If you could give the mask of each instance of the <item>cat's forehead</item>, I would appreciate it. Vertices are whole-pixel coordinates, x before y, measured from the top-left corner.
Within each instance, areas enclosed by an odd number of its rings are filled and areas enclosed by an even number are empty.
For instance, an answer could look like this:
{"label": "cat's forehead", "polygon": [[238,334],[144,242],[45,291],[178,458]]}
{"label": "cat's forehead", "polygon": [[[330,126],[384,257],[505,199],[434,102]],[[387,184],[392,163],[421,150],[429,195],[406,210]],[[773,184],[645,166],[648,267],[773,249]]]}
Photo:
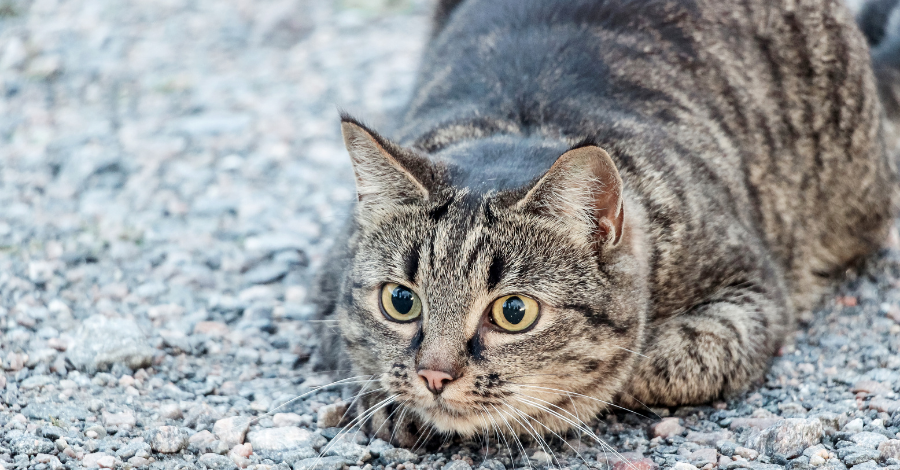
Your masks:
{"label": "cat's forehead", "polygon": [[455,189],[467,191],[472,194],[485,194],[491,192],[516,190],[527,186],[546,171],[566,149],[565,144],[539,139],[524,138],[520,136],[511,136],[501,135],[488,138],[464,142],[450,146],[433,155],[432,159],[447,168],[447,183]]}

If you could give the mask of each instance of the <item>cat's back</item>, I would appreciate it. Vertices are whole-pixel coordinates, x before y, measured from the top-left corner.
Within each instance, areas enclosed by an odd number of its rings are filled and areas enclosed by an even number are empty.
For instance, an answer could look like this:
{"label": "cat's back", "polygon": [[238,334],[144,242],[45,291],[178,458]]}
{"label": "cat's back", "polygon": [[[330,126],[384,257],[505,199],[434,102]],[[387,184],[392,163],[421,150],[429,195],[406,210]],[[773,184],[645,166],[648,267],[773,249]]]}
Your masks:
{"label": "cat's back", "polygon": [[[500,134],[576,139],[588,137],[606,146],[630,187],[643,189],[653,219],[667,221],[656,240],[673,259],[658,259],[658,278],[683,278],[676,260],[710,256],[708,244],[727,244],[721,234],[707,233],[712,219],[728,219],[755,234],[783,270],[797,307],[806,308],[818,297],[823,278],[879,246],[891,219],[896,170],[886,155],[881,134],[881,116],[867,44],[841,0],[605,0],[470,0],[447,2],[447,13],[427,51],[419,83],[407,114],[403,140],[433,153],[461,141]],[[518,170],[538,175],[551,163],[533,160]]]}

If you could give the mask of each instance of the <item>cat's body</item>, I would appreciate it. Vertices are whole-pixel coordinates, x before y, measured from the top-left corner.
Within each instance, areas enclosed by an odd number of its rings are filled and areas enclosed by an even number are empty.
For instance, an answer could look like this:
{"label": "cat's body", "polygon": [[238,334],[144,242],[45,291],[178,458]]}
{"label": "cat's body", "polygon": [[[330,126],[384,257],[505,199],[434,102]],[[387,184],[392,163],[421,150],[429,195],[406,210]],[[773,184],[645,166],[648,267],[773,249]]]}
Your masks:
{"label": "cat's body", "polygon": [[[893,216],[898,171],[885,148],[880,105],[865,39],[840,1],[819,0],[784,1],[474,0],[442,3],[417,87],[395,146],[345,116],[344,133],[357,173],[361,204],[322,281],[322,316],[338,319],[343,340],[322,348],[325,358],[349,357],[357,373],[374,376],[385,390],[381,398],[398,395],[420,420],[446,431],[477,432],[514,415],[508,405],[552,428],[574,427],[572,414],[602,410],[602,401],[672,405],[703,402],[744,389],[759,376],[800,313],[813,307],[831,277],[882,244]],[[532,330],[514,335],[482,322],[495,298],[514,292],[536,298],[543,309]],[[416,323],[393,323],[378,311],[378,290],[387,282],[407,285],[422,298],[423,314]],[[435,370],[450,377],[442,394],[431,389],[421,370]],[[563,391],[591,396],[573,401]]]}

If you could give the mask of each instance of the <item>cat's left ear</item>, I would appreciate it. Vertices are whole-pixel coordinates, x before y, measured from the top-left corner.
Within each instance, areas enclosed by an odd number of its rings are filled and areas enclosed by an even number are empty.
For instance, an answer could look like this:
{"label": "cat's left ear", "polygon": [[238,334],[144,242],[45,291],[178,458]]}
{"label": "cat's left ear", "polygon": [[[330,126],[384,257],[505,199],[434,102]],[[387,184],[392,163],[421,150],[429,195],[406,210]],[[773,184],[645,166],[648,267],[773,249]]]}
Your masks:
{"label": "cat's left ear", "polygon": [[426,160],[387,140],[344,114],[341,125],[344,141],[352,162],[356,178],[358,202],[363,211],[389,211],[396,206],[426,201],[434,187],[435,173],[433,166]]}
{"label": "cat's left ear", "polygon": [[622,190],[623,183],[614,163],[606,151],[597,146],[589,145],[571,149],[564,153],[515,206],[516,208],[558,220],[562,226],[574,231],[600,248],[609,248],[617,245],[621,239],[624,223],[624,214]]}

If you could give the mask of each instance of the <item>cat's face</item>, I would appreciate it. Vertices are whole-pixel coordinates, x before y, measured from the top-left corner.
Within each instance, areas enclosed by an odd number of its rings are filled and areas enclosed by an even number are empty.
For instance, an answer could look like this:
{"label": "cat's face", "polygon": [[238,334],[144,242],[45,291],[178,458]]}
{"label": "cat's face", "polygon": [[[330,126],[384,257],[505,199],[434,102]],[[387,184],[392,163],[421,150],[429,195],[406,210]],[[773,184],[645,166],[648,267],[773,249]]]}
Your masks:
{"label": "cat's face", "polygon": [[355,123],[344,122],[344,132],[357,174],[359,202],[353,261],[341,295],[339,321],[346,348],[358,373],[374,376],[383,393],[440,430],[466,434],[497,431],[518,433],[573,428],[612,402],[627,377],[643,333],[646,304],[644,269],[629,250],[635,245],[624,225],[620,180],[609,157],[596,146],[567,151],[546,175],[529,187],[498,193],[479,194],[443,183],[440,169],[366,131]]}

